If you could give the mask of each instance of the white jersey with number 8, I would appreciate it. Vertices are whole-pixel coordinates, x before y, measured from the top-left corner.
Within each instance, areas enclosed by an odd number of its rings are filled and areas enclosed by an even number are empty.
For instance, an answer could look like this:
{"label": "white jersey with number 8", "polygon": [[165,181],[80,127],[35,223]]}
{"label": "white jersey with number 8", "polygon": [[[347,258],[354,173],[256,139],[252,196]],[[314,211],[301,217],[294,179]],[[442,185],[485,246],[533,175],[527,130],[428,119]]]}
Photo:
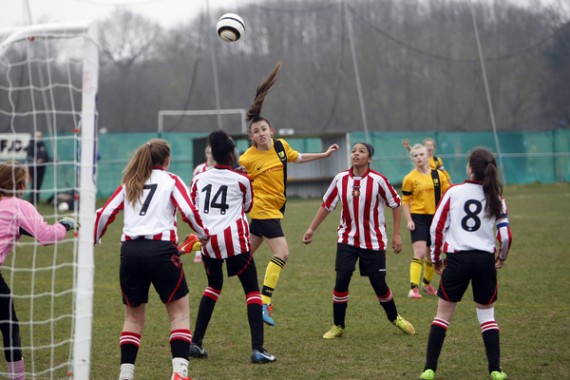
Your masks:
{"label": "white jersey with number 8", "polygon": [[448,189],[438,206],[430,228],[432,245],[431,250],[431,257],[434,263],[441,260],[441,252],[450,253],[463,251],[478,250],[493,254],[496,250],[494,229],[497,228],[496,238],[499,242],[499,257],[505,260],[512,239],[508,222],[508,216],[506,204],[502,199],[503,208],[501,217],[497,219],[485,212],[486,202],[482,186],[478,182],[466,181],[464,183],[453,186]]}

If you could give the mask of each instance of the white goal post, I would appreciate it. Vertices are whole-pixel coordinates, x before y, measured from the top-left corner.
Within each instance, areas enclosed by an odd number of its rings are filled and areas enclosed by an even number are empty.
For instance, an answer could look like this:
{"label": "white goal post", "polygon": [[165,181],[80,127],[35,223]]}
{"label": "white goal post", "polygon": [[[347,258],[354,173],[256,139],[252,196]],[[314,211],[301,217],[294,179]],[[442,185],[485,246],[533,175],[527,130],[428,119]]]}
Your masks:
{"label": "white goal post", "polygon": [[[233,115],[237,114],[240,115],[241,125],[241,134],[248,134],[247,125],[245,120],[247,111],[244,109],[213,109],[209,110],[160,110],[158,114],[158,132],[160,136],[164,131],[164,118],[167,116],[173,117],[188,116],[201,116],[224,115]],[[210,132],[210,130],[206,131],[191,131],[194,132]]]}
{"label": "white goal post", "polygon": [[[43,131],[45,143],[53,159],[46,169],[46,180],[40,194],[46,198],[51,194],[55,202],[37,207],[48,222],[52,223],[68,213],[78,218],[81,227],[75,235],[48,248],[41,247],[31,239],[21,239],[4,266],[6,282],[11,286],[22,328],[22,345],[26,366],[26,378],[57,379],[90,379],[94,281],[93,233],[95,218],[96,192],[96,99],[98,88],[99,54],[97,27],[88,21],[69,24],[47,24],[0,30],[0,133],[8,135],[33,137],[36,132]],[[74,200],[69,211],[57,207],[57,195],[63,191],[74,194]],[[19,152],[4,152],[3,159],[23,160],[21,148]],[[29,294],[18,293],[19,289],[30,287]],[[29,286],[19,278],[30,275]],[[51,284],[44,284],[43,277],[45,272]],[[50,331],[37,335],[42,329],[51,327]],[[67,353],[59,353],[63,346]],[[0,371],[0,378],[7,373]],[[13,141],[22,141],[14,136]]]}

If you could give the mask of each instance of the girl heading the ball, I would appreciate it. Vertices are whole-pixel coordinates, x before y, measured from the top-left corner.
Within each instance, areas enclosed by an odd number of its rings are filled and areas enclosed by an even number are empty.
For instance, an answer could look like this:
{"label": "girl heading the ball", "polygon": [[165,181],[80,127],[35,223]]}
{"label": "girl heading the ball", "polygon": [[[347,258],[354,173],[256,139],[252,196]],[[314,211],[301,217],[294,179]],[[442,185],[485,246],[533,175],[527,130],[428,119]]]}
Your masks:
{"label": "girl heading the ball", "polygon": [[253,207],[250,213],[251,220],[250,225],[252,252],[253,254],[265,240],[274,254],[266,269],[262,288],[263,312],[264,322],[271,326],[275,323],[271,316],[272,304],[272,296],[277,284],[281,272],[289,256],[288,245],[281,227],[281,220],[284,214],[286,200],[286,169],[287,163],[304,163],[329,157],[334,151],[338,150],[338,144],[333,144],[323,153],[301,153],[291,148],[284,139],[273,139],[274,128],[268,119],[261,116],[261,110],[265,98],[275,84],[281,66],[279,62],[269,75],[257,88],[255,99],[247,113],[246,119],[249,124],[250,134],[252,145],[239,159],[239,163],[253,181],[254,197]]}

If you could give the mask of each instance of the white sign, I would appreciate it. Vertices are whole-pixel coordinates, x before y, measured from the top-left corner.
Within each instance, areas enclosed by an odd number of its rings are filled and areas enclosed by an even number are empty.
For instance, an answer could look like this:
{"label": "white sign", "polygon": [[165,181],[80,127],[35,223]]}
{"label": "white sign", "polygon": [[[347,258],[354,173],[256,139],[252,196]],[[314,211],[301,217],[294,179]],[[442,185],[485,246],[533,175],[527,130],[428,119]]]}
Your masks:
{"label": "white sign", "polygon": [[31,138],[31,135],[26,133],[2,133],[0,136],[0,160],[4,161],[9,160],[25,160],[27,155],[27,151],[26,150]]}

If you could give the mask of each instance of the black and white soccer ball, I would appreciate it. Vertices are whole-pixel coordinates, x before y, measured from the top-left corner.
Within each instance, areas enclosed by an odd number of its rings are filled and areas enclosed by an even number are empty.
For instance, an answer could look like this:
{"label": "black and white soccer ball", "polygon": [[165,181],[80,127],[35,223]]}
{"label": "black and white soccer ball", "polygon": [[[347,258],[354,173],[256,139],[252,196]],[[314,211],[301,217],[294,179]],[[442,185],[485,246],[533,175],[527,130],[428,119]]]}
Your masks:
{"label": "black and white soccer ball", "polygon": [[216,28],[218,34],[221,39],[227,42],[235,42],[241,38],[245,31],[245,25],[243,19],[239,15],[232,13],[226,13],[221,16],[218,20]]}

